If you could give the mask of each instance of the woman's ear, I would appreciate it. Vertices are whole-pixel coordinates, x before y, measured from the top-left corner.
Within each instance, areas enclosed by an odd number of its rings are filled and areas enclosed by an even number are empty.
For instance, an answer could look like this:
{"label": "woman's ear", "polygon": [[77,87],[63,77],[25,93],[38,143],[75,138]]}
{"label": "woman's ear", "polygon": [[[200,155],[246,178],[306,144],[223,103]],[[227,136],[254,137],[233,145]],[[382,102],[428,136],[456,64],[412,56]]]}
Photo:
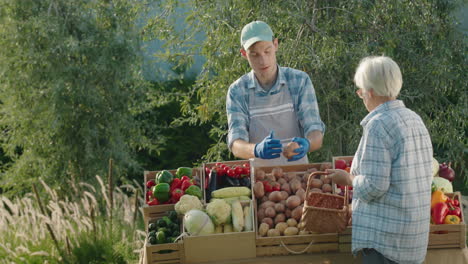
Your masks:
{"label": "woman's ear", "polygon": [[240,52],[243,58],[244,56],[246,59],[246,51],[242,48],[241,47]]}

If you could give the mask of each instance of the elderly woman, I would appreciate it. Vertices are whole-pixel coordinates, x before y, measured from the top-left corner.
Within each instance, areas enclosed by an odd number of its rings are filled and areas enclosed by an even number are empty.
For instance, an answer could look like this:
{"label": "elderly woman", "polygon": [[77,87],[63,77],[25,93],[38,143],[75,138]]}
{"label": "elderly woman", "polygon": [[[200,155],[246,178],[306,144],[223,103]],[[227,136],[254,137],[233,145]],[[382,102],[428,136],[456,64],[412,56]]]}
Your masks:
{"label": "elderly woman", "polygon": [[432,146],[430,136],[420,116],[406,107],[402,101],[396,99],[402,86],[402,77],[399,67],[390,57],[365,57],[359,64],[353,80],[359,89],[355,92],[362,100],[369,113],[361,122],[363,133],[349,173],[343,170],[329,170],[329,177],[338,184],[353,186],[352,220],[352,250],[354,254],[362,251],[363,263],[420,263],[424,261],[427,250],[430,219],[431,176]]}

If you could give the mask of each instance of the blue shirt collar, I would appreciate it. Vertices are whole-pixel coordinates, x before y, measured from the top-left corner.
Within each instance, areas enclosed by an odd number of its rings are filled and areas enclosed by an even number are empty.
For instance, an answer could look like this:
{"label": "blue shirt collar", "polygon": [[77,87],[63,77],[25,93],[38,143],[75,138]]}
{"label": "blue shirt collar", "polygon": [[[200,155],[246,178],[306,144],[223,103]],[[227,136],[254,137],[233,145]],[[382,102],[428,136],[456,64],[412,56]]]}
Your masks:
{"label": "blue shirt collar", "polygon": [[366,116],[361,122],[361,126],[366,126],[369,121],[375,116],[381,113],[394,109],[403,108],[405,107],[404,103],[400,100],[392,100],[387,102],[386,102],[378,106],[372,111],[368,114]]}
{"label": "blue shirt collar", "polygon": [[285,84],[286,84],[286,78],[284,72],[284,70],[277,63],[278,71],[278,76],[276,81],[272,88],[268,91],[266,91],[261,87],[256,79],[255,75],[253,70],[250,71],[248,75],[248,88],[255,88],[255,92],[261,94],[274,93],[278,90]]}

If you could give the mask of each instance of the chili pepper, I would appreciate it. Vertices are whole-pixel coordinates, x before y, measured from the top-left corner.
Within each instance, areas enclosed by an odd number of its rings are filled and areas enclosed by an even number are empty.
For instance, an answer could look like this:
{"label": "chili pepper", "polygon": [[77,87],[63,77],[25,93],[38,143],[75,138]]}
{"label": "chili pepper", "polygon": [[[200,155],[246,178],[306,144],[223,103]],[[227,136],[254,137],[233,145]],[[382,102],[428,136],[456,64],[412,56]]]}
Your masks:
{"label": "chili pepper", "polygon": [[437,204],[443,202],[441,203],[445,203],[447,201],[447,197],[442,191],[438,190],[437,190],[433,192],[431,198],[431,208],[432,208]]}
{"label": "chili pepper", "polygon": [[453,204],[448,204],[449,209],[448,214],[449,215],[454,215],[458,217],[461,217],[461,208],[456,206],[451,205]]}
{"label": "chili pepper", "polygon": [[447,204],[443,202],[439,202],[441,203],[437,203],[432,207],[431,211],[431,215],[433,220],[436,225],[439,224],[443,224],[444,222],[444,220],[448,213],[449,209]]}
{"label": "chili pepper", "polygon": [[452,215],[447,215],[444,220],[444,224],[459,224],[460,222],[460,218],[458,216]]}

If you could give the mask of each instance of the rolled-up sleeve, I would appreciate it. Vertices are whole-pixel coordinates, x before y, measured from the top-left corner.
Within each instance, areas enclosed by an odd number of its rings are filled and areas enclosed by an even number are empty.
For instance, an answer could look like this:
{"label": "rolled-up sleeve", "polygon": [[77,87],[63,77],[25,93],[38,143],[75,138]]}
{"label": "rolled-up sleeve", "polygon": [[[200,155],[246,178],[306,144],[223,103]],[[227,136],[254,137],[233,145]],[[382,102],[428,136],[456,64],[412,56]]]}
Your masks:
{"label": "rolled-up sleeve", "polygon": [[298,101],[298,118],[300,123],[304,130],[304,136],[306,136],[312,131],[318,130],[324,133],[325,131],[325,125],[321,120],[319,111],[318,104],[315,92],[312,82],[309,76],[306,73],[306,78],[303,79],[299,92]]}
{"label": "rolled-up sleeve", "polygon": [[390,151],[386,142],[386,138],[378,131],[378,128],[374,128],[364,132],[363,139],[363,150],[359,165],[360,169],[360,173],[353,179],[353,196],[358,199],[369,202],[380,197],[386,193],[389,187],[390,182],[391,164],[391,158]]}
{"label": "rolled-up sleeve", "polygon": [[227,143],[230,150],[231,150],[232,144],[235,140],[240,139],[244,140],[248,142],[249,138],[248,125],[249,127],[248,109],[245,92],[244,94],[239,87],[231,86],[228,91],[227,95],[226,104],[226,109],[228,121],[228,132]]}

